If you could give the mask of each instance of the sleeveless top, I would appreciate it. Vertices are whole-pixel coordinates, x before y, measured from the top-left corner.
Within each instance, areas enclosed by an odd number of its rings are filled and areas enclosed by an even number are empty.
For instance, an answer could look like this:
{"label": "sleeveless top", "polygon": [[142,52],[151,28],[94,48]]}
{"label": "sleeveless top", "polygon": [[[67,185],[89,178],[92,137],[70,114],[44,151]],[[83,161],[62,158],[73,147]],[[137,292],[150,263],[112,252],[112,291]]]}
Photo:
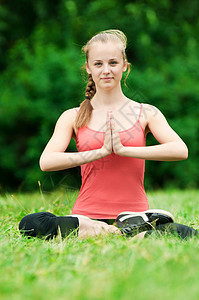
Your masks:
{"label": "sleeveless top", "polygon": [[[120,212],[125,211],[130,211],[139,212],[147,210],[149,207],[143,184],[145,168],[145,161],[146,160],[119,156],[112,152],[111,154],[104,158],[82,165],[81,166],[82,183],[79,194],[72,210],[72,214],[80,214],[95,219],[115,219]],[[96,131],[86,126],[78,130],[76,138],[76,145],[79,152],[97,149],[102,147],[104,142],[105,133],[100,131]],[[119,132],[121,143],[125,146],[138,147],[142,147],[146,145],[145,133],[140,123],[140,118],[142,107],[141,103],[139,117],[132,127],[126,130]]]}

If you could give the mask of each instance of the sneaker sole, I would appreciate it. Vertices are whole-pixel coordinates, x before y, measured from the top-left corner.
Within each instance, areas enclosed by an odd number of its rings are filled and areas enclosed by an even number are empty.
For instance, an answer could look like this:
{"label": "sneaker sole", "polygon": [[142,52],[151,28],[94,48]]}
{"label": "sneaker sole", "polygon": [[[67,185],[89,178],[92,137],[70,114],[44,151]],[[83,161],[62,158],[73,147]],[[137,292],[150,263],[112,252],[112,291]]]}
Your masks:
{"label": "sneaker sole", "polygon": [[155,213],[164,215],[170,217],[174,223],[174,216],[169,212],[164,210],[158,209],[150,209],[144,212],[147,214],[148,213]]}
{"label": "sneaker sole", "polygon": [[[155,227],[157,225],[168,223],[173,223],[174,219],[173,215],[169,212],[164,210],[158,209],[152,209],[142,212],[132,212],[128,211],[120,213],[117,217],[116,222],[118,227],[122,227],[126,225],[128,226],[145,226],[151,228]],[[134,219],[128,224],[128,219],[130,219],[130,218]],[[126,224],[125,223],[126,220]]]}
{"label": "sneaker sole", "polygon": [[142,216],[145,221],[149,221],[145,219],[147,218],[146,217],[145,214],[150,213],[148,214],[152,213],[156,213],[162,215],[160,214],[167,216],[171,218],[174,223],[174,216],[169,212],[164,210],[158,209],[150,209],[148,210],[143,212],[139,212],[125,211],[121,213],[117,216],[117,220],[118,218],[122,218],[122,215],[126,215],[124,217],[127,215],[138,216]]}

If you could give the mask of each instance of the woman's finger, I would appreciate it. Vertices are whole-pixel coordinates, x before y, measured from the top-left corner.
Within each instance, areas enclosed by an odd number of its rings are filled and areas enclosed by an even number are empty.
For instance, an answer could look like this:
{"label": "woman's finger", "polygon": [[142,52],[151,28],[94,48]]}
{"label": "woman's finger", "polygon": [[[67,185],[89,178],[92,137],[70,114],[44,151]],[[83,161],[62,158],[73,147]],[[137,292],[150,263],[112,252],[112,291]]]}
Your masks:
{"label": "woman's finger", "polygon": [[105,132],[104,145],[103,147],[107,150],[109,154],[112,152],[112,146],[111,131],[110,117],[108,113],[107,112],[106,127]]}
{"label": "woman's finger", "polygon": [[122,151],[124,147],[123,146],[121,142],[120,135],[119,136],[119,132],[120,131],[116,130],[116,125],[114,117],[113,117],[110,119],[111,123],[111,133],[112,137],[113,151],[114,153],[120,155],[121,153],[121,149]]}

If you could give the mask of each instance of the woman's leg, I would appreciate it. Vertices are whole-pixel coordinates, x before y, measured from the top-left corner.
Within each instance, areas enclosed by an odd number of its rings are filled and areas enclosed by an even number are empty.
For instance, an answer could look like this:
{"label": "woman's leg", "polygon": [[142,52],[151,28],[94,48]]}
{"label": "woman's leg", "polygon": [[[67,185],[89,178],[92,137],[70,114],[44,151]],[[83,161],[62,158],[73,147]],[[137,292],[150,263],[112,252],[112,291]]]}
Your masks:
{"label": "woman's leg", "polygon": [[186,239],[191,237],[198,236],[198,231],[188,226],[176,223],[166,223],[168,224],[164,224],[157,226],[156,226],[155,230],[151,230],[147,231],[144,237],[147,237],[152,234],[157,234],[157,235],[161,234],[171,236],[176,236],[181,238],[182,239]]}
{"label": "woman's leg", "polygon": [[61,236],[64,238],[73,232],[77,234],[79,238],[85,238],[91,236],[104,235],[110,233],[117,233],[121,234],[120,230],[113,225],[109,225],[104,222],[93,220],[81,215],[74,215],[64,216],[58,217],[51,213],[47,212],[38,212],[40,213],[35,213],[25,216],[21,221],[19,225],[19,229],[22,234],[32,237],[44,237],[48,239],[52,238],[58,234],[60,227]]}
{"label": "woman's leg", "polygon": [[[57,235],[60,228],[61,236],[64,238],[73,232],[77,234],[79,238],[85,238],[91,236],[104,235],[110,233],[114,233],[121,234],[121,230],[126,236],[124,229],[126,228],[121,228],[119,229],[115,226],[106,224],[104,221],[96,221],[80,215],[76,216],[71,215],[58,217],[51,213],[47,212],[40,212],[38,213],[30,214],[24,217],[21,221],[19,225],[19,229],[21,233],[28,236],[39,237],[44,237],[47,239],[52,238]],[[168,223],[159,225],[154,229],[139,233],[137,237],[144,238],[142,237],[147,237],[152,234],[174,235],[184,239],[198,235],[198,231],[188,226],[175,223]],[[135,231],[135,227],[128,236],[135,236],[139,232],[139,228]]]}
{"label": "woman's leg", "polygon": [[194,236],[198,235],[198,231],[188,226],[174,223],[174,218],[171,213],[158,209],[148,210],[149,211],[138,213],[140,212],[123,212],[118,215],[116,219],[116,223],[124,235],[133,237],[134,236],[140,238],[146,237],[152,234],[152,233],[158,235],[162,234],[173,235],[180,237],[181,239],[185,239]]}
{"label": "woman's leg", "polygon": [[182,239],[187,239],[195,236],[199,236],[199,232],[196,230],[188,226],[180,224],[174,223],[168,223],[156,227],[155,229],[141,232],[136,235],[130,239],[130,240],[147,238],[148,236],[153,235],[160,237],[160,235],[169,236],[176,236]]}
{"label": "woman's leg", "polygon": [[[116,220],[115,219],[95,219],[96,221],[105,222],[106,224],[108,224],[108,225],[113,225],[113,224],[115,225],[116,224]],[[114,223],[115,223],[115,224]]]}
{"label": "woman's leg", "polygon": [[52,238],[58,234],[60,228],[61,235],[63,238],[70,234],[72,232],[78,231],[79,225],[79,221],[77,217],[67,216],[61,217],[57,217],[53,214],[48,212],[38,212],[40,213],[36,213],[30,214],[26,216],[20,221],[19,225],[19,229],[21,233],[28,236],[36,237],[46,237],[46,239]]}
{"label": "woman's leg", "polygon": [[198,231],[188,226],[175,223],[168,223],[159,225],[150,230],[140,232],[140,227],[138,224],[137,228],[133,227],[130,234],[128,231],[126,235],[126,232],[125,227],[120,229],[113,225],[108,225],[104,220],[102,221],[92,220],[88,218],[87,220],[79,218],[80,227],[79,228],[79,232],[78,237],[83,238],[90,236],[96,236],[100,234],[103,235],[109,233],[116,233],[121,235],[130,236],[141,239],[145,237],[147,237],[153,233],[158,235],[162,234],[172,236],[176,236],[182,239],[186,239],[198,235]]}
{"label": "woman's leg", "polygon": [[86,219],[79,216],[79,227],[78,238],[83,238],[92,237],[100,235],[103,235],[111,233],[115,233],[121,235],[122,235],[121,231],[115,226],[113,225],[109,225],[105,222],[103,221],[93,220],[88,218]]}

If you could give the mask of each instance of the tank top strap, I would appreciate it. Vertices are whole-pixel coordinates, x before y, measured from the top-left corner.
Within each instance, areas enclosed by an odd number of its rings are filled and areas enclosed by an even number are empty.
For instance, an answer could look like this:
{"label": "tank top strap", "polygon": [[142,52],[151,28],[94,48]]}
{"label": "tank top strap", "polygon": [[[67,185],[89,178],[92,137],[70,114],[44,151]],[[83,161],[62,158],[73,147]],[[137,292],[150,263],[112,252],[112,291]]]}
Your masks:
{"label": "tank top strap", "polygon": [[78,108],[74,108],[74,109],[76,112],[77,114],[79,110]]}
{"label": "tank top strap", "polygon": [[139,113],[138,120],[140,120],[141,115],[143,106],[142,102],[140,105],[140,112]]}

